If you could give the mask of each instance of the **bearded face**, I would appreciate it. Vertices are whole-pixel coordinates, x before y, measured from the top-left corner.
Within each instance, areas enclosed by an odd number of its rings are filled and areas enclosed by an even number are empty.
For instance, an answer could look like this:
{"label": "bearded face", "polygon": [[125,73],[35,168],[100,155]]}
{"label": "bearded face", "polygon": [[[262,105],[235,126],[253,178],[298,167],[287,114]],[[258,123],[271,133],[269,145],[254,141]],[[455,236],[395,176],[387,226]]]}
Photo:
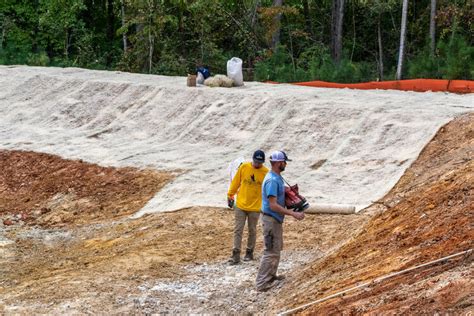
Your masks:
{"label": "bearded face", "polygon": [[281,162],[279,166],[279,169],[281,172],[285,170],[286,166],[286,162]]}

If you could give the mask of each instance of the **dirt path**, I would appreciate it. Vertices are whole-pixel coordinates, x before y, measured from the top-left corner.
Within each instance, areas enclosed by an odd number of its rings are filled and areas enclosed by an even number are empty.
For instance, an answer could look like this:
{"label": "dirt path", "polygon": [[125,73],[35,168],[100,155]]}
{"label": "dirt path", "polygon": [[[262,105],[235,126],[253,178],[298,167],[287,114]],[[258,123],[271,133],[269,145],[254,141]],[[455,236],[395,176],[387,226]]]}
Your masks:
{"label": "dirt path", "polygon": [[[232,212],[226,209],[193,208],[177,212],[149,215],[139,219],[69,228],[46,230],[28,227],[7,229],[5,236],[15,242],[12,251],[16,254],[5,263],[7,267],[2,281],[4,302],[7,311],[40,312],[112,312],[125,311],[186,313],[191,312],[255,312],[266,310],[262,296],[254,290],[254,280],[258,266],[258,260],[233,267],[226,264],[232,241]],[[362,215],[340,216],[317,215],[308,217],[304,223],[287,222],[287,236],[281,271],[290,276],[303,265],[325,255],[337,246],[340,241],[348,238],[369,217]],[[262,246],[259,240],[256,251],[261,254]]]}

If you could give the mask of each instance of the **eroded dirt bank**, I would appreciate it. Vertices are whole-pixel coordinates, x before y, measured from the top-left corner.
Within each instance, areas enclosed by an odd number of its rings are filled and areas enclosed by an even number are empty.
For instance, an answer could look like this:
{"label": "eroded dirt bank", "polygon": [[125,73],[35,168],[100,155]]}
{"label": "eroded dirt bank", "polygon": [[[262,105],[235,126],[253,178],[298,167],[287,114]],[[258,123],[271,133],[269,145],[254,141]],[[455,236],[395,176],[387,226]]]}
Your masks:
{"label": "eroded dirt bank", "polygon": [[103,167],[78,160],[64,160],[57,156],[26,151],[12,151],[0,150],[0,215],[12,221],[20,220],[27,223],[49,226],[61,226],[67,223],[72,224],[90,223],[117,218],[132,214],[144,206],[146,202],[172,178],[172,174],[150,170],[141,170],[134,168],[119,168]]}
{"label": "eroded dirt bank", "polygon": [[[376,203],[386,211],[373,217],[359,234],[335,253],[308,266],[285,288],[285,292],[293,294],[280,301],[275,301],[276,310],[287,310],[376,278],[388,273],[401,270],[472,248],[474,244],[474,113],[456,119],[442,128],[437,135],[427,146],[416,161],[387,196]],[[337,298],[312,306],[300,312],[311,314],[339,314],[392,313],[396,314],[411,313],[435,314],[439,312],[451,312],[457,314],[474,310],[474,273],[473,256],[458,258],[449,262],[414,271],[366,288],[349,293],[342,298]]]}

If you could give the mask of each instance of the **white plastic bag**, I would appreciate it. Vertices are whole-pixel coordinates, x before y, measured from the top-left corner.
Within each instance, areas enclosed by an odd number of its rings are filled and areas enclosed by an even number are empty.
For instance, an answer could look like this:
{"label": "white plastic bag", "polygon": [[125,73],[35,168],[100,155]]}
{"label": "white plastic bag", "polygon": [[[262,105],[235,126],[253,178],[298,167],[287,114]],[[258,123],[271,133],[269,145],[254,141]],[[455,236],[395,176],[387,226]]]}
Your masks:
{"label": "white plastic bag", "polygon": [[227,61],[227,77],[228,77],[234,80],[234,85],[237,86],[241,86],[245,83],[243,82],[242,63],[243,63],[241,59],[237,57],[234,57]]}
{"label": "white plastic bag", "polygon": [[231,184],[233,179],[239,168],[241,164],[245,162],[245,160],[243,157],[239,157],[230,163],[227,169],[227,170],[229,177],[229,185]]}
{"label": "white plastic bag", "polygon": [[197,74],[197,78],[196,82],[199,84],[204,84],[205,79],[204,78],[204,77],[201,72],[198,72]]}

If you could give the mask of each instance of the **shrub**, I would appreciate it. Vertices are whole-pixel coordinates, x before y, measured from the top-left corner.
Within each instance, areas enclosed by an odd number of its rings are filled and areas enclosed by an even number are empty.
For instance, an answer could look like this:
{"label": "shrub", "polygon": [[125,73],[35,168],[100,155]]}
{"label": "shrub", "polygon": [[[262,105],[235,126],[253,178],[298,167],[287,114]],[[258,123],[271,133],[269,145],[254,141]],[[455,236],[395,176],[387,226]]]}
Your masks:
{"label": "shrub", "polygon": [[280,46],[271,56],[264,60],[257,63],[255,69],[255,76],[257,80],[269,80],[281,82],[291,82],[317,80],[336,82],[357,82],[370,80],[376,76],[376,70],[375,65],[367,62],[354,63],[344,58],[339,64],[335,64],[331,58],[328,49],[321,45],[315,45],[302,53],[296,61],[294,67],[291,57],[284,46]]}
{"label": "shrub", "polygon": [[474,47],[470,46],[462,36],[454,35],[448,39],[440,41],[437,46],[437,51],[435,56],[431,56],[428,46],[419,54],[412,59],[408,61],[408,74],[410,78],[432,78],[455,79],[463,79],[472,80],[474,77]]}
{"label": "shrub", "polygon": [[34,54],[35,53],[30,53],[28,56],[26,61],[28,65],[35,66],[48,66],[50,62],[50,60],[47,54],[43,51],[42,52]]}

